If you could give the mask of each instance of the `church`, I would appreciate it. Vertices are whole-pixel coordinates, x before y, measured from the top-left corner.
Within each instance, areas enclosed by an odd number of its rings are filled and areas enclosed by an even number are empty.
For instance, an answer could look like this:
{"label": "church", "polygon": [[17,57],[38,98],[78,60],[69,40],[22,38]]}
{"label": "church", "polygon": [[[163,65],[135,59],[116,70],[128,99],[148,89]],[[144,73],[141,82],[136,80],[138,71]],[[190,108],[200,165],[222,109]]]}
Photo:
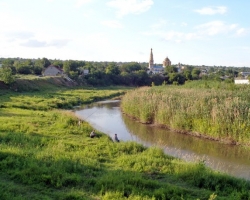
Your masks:
{"label": "church", "polygon": [[155,74],[160,74],[164,72],[164,68],[167,66],[170,66],[171,64],[171,62],[169,58],[167,56],[163,61],[163,65],[155,65],[154,62],[152,48],[151,49],[150,56],[149,60],[148,73]]}

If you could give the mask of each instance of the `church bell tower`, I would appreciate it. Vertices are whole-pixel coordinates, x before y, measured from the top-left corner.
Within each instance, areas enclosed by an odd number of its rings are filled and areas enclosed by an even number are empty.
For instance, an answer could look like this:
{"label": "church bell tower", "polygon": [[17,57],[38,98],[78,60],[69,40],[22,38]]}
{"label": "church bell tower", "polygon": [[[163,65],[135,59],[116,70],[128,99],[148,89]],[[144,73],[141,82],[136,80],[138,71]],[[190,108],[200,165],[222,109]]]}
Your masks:
{"label": "church bell tower", "polygon": [[154,64],[153,56],[152,47],[151,49],[149,63],[149,69],[152,69]]}

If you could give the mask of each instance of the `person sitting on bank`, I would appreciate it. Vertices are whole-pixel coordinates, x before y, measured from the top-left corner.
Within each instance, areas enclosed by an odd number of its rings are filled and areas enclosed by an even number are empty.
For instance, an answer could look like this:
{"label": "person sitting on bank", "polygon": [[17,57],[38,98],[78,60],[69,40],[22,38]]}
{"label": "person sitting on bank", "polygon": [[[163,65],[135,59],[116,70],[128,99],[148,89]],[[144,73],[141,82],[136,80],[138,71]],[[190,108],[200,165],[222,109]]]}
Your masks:
{"label": "person sitting on bank", "polygon": [[90,134],[90,137],[93,138],[96,136],[94,129]]}
{"label": "person sitting on bank", "polygon": [[115,134],[114,139],[115,142],[119,142],[120,141],[117,136],[117,134]]}

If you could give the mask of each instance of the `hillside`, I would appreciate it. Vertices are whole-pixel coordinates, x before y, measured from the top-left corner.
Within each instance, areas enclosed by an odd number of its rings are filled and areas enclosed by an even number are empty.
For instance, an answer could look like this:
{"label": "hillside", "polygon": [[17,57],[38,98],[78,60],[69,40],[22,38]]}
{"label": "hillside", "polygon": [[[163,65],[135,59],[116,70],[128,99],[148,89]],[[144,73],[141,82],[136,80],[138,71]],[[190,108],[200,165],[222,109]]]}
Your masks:
{"label": "hillside", "polygon": [[13,90],[18,92],[27,91],[36,91],[58,87],[73,87],[78,85],[76,84],[78,83],[69,81],[63,77],[47,77],[29,76],[19,76],[14,83],[10,85],[6,85],[4,82],[0,81],[0,89],[3,90]]}

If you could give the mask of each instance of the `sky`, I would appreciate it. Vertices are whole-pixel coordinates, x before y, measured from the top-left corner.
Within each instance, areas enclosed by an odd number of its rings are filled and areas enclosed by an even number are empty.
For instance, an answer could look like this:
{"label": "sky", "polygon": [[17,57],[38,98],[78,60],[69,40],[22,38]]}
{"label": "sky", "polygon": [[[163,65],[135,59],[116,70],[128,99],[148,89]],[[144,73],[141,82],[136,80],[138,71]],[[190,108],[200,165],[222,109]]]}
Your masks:
{"label": "sky", "polygon": [[38,58],[45,57],[49,59],[122,62],[149,62],[150,51],[152,47],[155,63],[160,64],[167,56],[173,64],[181,63],[188,65],[194,65],[250,67],[250,0],[244,0],[119,0],[0,0],[0,57]]}

